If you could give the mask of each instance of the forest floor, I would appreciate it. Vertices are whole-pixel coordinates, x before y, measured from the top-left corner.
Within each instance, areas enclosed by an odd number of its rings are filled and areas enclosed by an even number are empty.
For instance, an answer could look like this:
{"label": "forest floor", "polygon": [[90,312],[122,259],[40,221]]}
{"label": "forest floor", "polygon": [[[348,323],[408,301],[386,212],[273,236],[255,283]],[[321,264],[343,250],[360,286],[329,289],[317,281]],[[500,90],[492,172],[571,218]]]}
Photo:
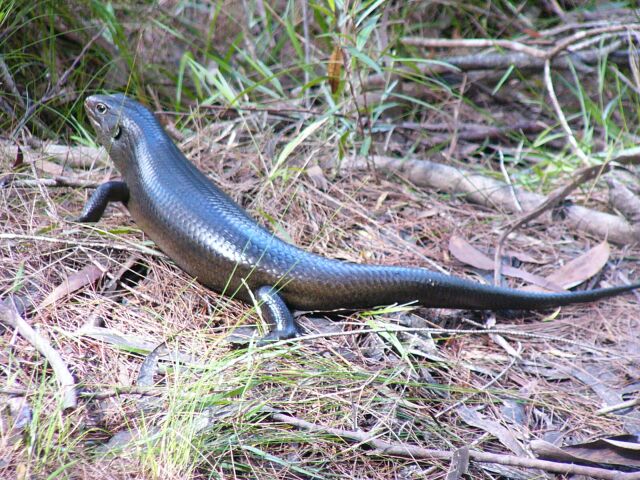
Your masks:
{"label": "forest floor", "polygon": [[[362,312],[302,312],[298,319],[307,336],[258,348],[254,340],[266,327],[251,306],[208,290],[183,272],[146,237],[122,205],[110,206],[99,224],[78,224],[65,219],[78,214],[96,185],[119,175],[102,150],[62,138],[39,144],[7,139],[13,129],[6,125],[0,162],[0,329],[0,436],[0,478],[367,478],[540,478],[576,474],[600,478],[639,478],[640,413],[635,400],[640,394],[639,293],[631,293],[592,303],[532,312],[473,312],[393,304]],[[322,256],[360,263],[419,266],[484,283],[494,283],[494,256],[500,244],[501,284],[519,289],[546,281],[565,288],[588,289],[633,283],[639,279],[640,255],[636,218],[625,218],[611,191],[637,195],[634,144],[638,137],[640,82],[633,34],[620,40],[627,60],[596,60],[583,78],[570,69],[554,69],[555,95],[563,110],[557,118],[541,64],[526,78],[493,71],[489,79],[462,76],[443,88],[410,80],[382,116],[368,116],[353,110],[305,105],[265,102],[242,109],[195,107],[176,114],[168,101],[157,112],[183,153],[258,221],[285,240]],[[547,199],[570,185],[557,202],[501,239],[523,212],[487,190],[484,201],[454,181],[432,180],[426,163],[411,169],[387,169],[385,157],[433,162],[504,185],[509,199],[525,191]],[[632,234],[599,235],[594,212],[606,212]],[[597,166],[603,170],[573,185],[578,170]],[[589,210],[584,223],[570,220],[575,204]],[[410,116],[399,103],[409,95],[414,100]],[[628,73],[631,86],[609,81]],[[71,376],[71,381],[56,369],[56,357]],[[45,342],[58,357],[38,353]],[[566,34],[590,29],[585,20]],[[622,24],[622,16],[607,20],[609,27]],[[430,91],[420,100],[415,85]],[[620,152],[632,152],[630,164]]]}

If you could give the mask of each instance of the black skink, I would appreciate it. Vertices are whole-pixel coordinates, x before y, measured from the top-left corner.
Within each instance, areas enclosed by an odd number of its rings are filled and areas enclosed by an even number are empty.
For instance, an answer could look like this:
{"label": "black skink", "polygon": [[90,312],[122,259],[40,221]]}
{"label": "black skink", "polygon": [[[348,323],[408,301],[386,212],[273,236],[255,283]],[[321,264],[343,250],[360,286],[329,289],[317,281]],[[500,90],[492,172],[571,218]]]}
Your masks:
{"label": "black skink", "polygon": [[167,135],[151,112],[135,101],[121,94],[91,96],[85,100],[85,107],[99,139],[122,175],[122,181],[108,182],[94,192],[78,221],[98,221],[108,201],[123,201],[136,223],[176,264],[207,287],[250,303],[257,302],[263,315],[272,326],[268,339],[290,338],[300,333],[289,309],[308,310],[361,309],[390,304],[416,302],[421,306],[473,309],[539,309],[601,299],[639,288],[640,284],[580,292],[552,293],[527,292],[485,285],[419,268],[354,264],[330,259],[304,251],[279,239],[256,222],[192,164],[186,158]]}

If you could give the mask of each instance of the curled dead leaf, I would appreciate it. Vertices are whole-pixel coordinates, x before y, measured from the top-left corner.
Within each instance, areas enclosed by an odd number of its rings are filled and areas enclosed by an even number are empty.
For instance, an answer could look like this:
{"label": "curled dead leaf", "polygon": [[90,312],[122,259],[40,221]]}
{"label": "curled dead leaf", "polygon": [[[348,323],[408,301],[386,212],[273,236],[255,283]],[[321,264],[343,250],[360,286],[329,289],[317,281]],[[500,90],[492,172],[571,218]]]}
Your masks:
{"label": "curled dead leaf", "polygon": [[[548,282],[561,286],[566,289],[571,288],[580,284],[598,273],[606,264],[609,258],[610,252],[609,244],[604,241],[583,254],[568,262],[562,267],[545,278]],[[534,286],[524,288],[527,290],[543,290]]]}
{"label": "curled dead leaf", "polygon": [[[494,260],[478,250],[461,237],[452,234],[449,243],[449,250],[455,258],[464,263],[483,270],[494,271]],[[552,280],[533,274],[521,269],[507,265],[502,267],[502,273],[508,276],[521,279],[549,290],[557,291],[561,291],[562,287]]]}
{"label": "curled dead leaf", "polygon": [[530,443],[531,450],[540,458],[555,461],[570,463],[620,465],[628,467],[635,466],[640,466],[640,438],[635,435],[621,435],[563,447],[558,447],[548,442],[541,440],[535,440]]}
{"label": "curled dead leaf", "polygon": [[59,285],[44,299],[39,308],[43,308],[52,304],[76,291],[88,285],[94,284],[96,282],[103,276],[107,269],[98,268],[96,265],[90,264],[79,271],[71,275]]}
{"label": "curled dead leaf", "polygon": [[341,46],[336,45],[333,50],[331,54],[328,62],[327,71],[327,75],[331,90],[334,94],[337,92],[340,85],[341,75],[343,64],[343,54]]}

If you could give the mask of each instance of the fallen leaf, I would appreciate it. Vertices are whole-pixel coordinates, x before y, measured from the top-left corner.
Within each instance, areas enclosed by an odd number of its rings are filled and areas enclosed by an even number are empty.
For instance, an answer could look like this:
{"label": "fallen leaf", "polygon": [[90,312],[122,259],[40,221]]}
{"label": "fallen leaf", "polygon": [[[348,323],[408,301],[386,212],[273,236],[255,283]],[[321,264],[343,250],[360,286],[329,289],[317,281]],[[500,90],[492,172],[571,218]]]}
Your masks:
{"label": "fallen leaf", "polygon": [[38,308],[43,308],[52,304],[78,290],[88,285],[90,285],[98,281],[104,274],[106,270],[99,268],[95,265],[92,264],[85,267],[79,271],[71,275],[61,284],[56,287],[43,301]]}
{"label": "fallen leaf", "polygon": [[22,166],[24,162],[24,154],[22,149],[20,145],[16,144],[17,148],[16,155],[16,157],[12,163],[11,168],[14,170],[16,170]]}
{"label": "fallen leaf", "polygon": [[464,475],[468,474],[469,460],[469,446],[464,446],[454,451],[452,456],[451,461],[448,472],[444,480],[458,480],[462,479]]}
{"label": "fallen leaf", "polygon": [[[558,270],[546,277],[546,280],[553,284],[559,285],[566,289],[571,288],[582,283],[598,273],[606,264],[609,258],[610,252],[610,248],[608,243],[604,241],[581,255],[570,261]],[[527,290],[542,290],[534,286],[524,288]]]}
{"label": "fallen leaf", "polygon": [[[459,236],[451,235],[449,243],[449,249],[453,256],[463,263],[467,264],[479,269],[493,271],[495,265],[494,260],[482,253]],[[548,279],[505,264],[502,268],[502,273],[508,276],[521,279],[549,290],[562,291],[561,286]]]}
{"label": "fallen leaf", "polygon": [[139,372],[136,382],[136,385],[141,386],[152,386],[156,383],[153,380],[158,367],[158,361],[160,356],[168,352],[166,342],[163,341],[156,346],[146,357],[141,366]]}
{"label": "fallen leaf", "polygon": [[[159,342],[152,342],[132,334],[126,334],[110,328],[85,325],[74,333],[77,335],[84,336],[103,342],[121,350],[137,354],[147,355],[155,350]],[[162,354],[162,359],[173,363],[179,362],[203,368],[203,364],[194,356],[179,352],[168,351]]]}
{"label": "fallen leaf", "polygon": [[314,165],[306,168],[306,174],[315,186],[322,191],[326,191],[328,188],[328,182],[326,178],[322,169],[318,165]]}
{"label": "fallen leaf", "polygon": [[640,438],[635,435],[621,435],[564,447],[559,447],[542,440],[535,440],[530,443],[531,450],[540,458],[555,461],[588,464],[622,465],[627,467],[640,466]]}
{"label": "fallen leaf", "polygon": [[[169,352],[165,341],[160,343],[147,355],[142,364],[136,381],[136,385],[141,386],[154,386],[156,383],[154,377],[159,367],[159,358]],[[142,396],[137,401],[137,407],[140,411],[149,412],[159,407],[162,403],[161,399]]]}
{"label": "fallen leaf", "polygon": [[475,410],[463,405],[456,409],[457,413],[463,421],[469,425],[485,431],[496,437],[503,445],[515,454],[519,456],[527,456],[526,451],[511,431],[496,421],[485,419]]}

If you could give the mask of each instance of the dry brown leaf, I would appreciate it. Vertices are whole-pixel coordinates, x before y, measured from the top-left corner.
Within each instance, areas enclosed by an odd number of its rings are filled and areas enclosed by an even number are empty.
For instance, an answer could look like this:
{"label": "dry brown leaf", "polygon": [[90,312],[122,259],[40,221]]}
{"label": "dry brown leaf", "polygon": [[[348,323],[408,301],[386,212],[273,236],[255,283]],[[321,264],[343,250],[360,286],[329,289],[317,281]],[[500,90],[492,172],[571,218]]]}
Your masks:
{"label": "dry brown leaf", "polygon": [[78,290],[99,280],[104,274],[104,270],[99,268],[95,265],[92,264],[85,267],[79,271],[69,276],[64,282],[59,285],[44,299],[39,308],[42,308],[50,305]]}
{"label": "dry brown leaf", "polygon": [[469,462],[469,446],[466,445],[455,450],[452,456],[448,472],[445,480],[459,480],[468,474]]}
{"label": "dry brown leaf", "polygon": [[333,50],[329,59],[327,69],[327,74],[332,93],[337,93],[340,83],[342,67],[343,67],[343,54],[342,50],[340,46],[336,45]]}
{"label": "dry brown leaf", "polygon": [[570,463],[594,463],[610,465],[640,466],[640,439],[635,435],[621,435],[589,442],[559,448],[543,440],[535,440],[530,443],[531,450],[540,458]]}
{"label": "dry brown leaf", "polygon": [[[546,277],[546,280],[561,287],[566,289],[571,288],[582,283],[596,274],[604,267],[609,258],[610,252],[609,244],[605,241],[604,241],[578,257],[572,260],[550,275]],[[527,290],[542,290],[532,286],[524,288]]]}
{"label": "dry brown leaf", "polygon": [[[494,271],[494,260],[482,253],[459,236],[452,235],[449,242],[449,250],[455,258],[464,263],[480,269]],[[508,265],[502,267],[502,274],[512,277],[519,278],[533,284],[552,290],[558,291],[563,289],[553,281]]]}
{"label": "dry brown leaf", "polygon": [[503,445],[518,456],[526,456],[526,452],[520,442],[510,430],[496,421],[488,419],[480,415],[478,411],[470,408],[465,405],[461,405],[456,410],[461,419],[467,424],[485,431],[496,437]]}
{"label": "dry brown leaf", "polygon": [[312,165],[306,169],[306,174],[310,180],[311,180],[315,187],[325,192],[328,188],[328,182],[326,178],[322,169],[317,165]]}

